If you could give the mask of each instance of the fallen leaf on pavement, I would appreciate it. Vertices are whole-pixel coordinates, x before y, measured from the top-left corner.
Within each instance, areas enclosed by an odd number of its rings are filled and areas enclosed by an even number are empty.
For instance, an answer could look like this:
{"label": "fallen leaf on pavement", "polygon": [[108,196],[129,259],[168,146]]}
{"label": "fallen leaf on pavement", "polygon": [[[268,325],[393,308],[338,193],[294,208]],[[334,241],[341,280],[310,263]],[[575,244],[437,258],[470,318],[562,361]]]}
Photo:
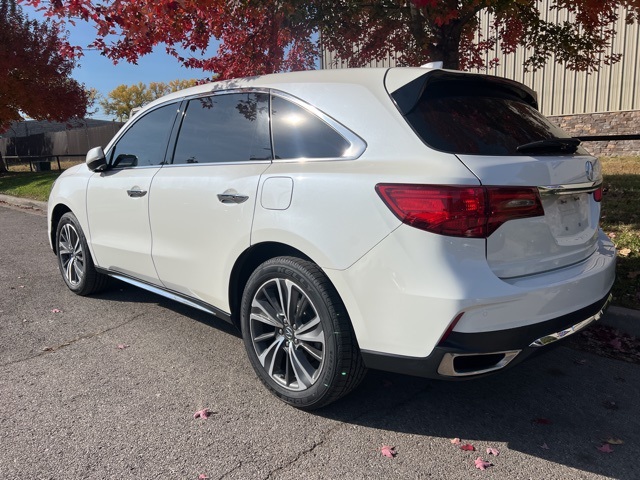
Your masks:
{"label": "fallen leaf on pavement", "polygon": [[549,450],[550,449],[548,445],[546,443],[542,443],[544,444],[540,445],[541,448],[547,450]]}
{"label": "fallen leaf on pavement", "polygon": [[600,451],[604,453],[611,453],[614,451],[608,443],[606,443],[601,446],[596,448]]}
{"label": "fallen leaf on pavement", "polygon": [[624,441],[620,439],[616,438],[610,438],[604,441],[607,442],[605,443],[612,445],[620,445],[624,444]]}
{"label": "fallen leaf on pavement", "polygon": [[614,349],[619,350],[623,350],[622,343],[620,339],[621,338],[613,338],[609,343]]}
{"label": "fallen leaf on pavement", "polygon": [[627,257],[631,252],[631,249],[627,248],[624,248],[620,250],[619,249],[618,254],[623,257]]}
{"label": "fallen leaf on pavement", "polygon": [[460,446],[460,449],[464,451],[475,451],[475,447],[473,445],[469,444],[465,444],[465,445]]}
{"label": "fallen leaf on pavement", "polygon": [[499,451],[497,449],[490,447],[489,446],[486,450],[486,452],[488,455],[492,455],[497,456],[499,455]]}
{"label": "fallen leaf on pavement", "polygon": [[460,438],[453,438],[455,439],[451,439],[450,442],[455,445],[460,444],[461,442]]}
{"label": "fallen leaf on pavement", "polygon": [[485,461],[480,457],[478,457],[475,461],[475,467],[481,470],[484,470],[492,465],[490,462]]}
{"label": "fallen leaf on pavement", "polygon": [[548,419],[544,418],[537,418],[533,420],[533,423],[543,425],[547,425],[552,424],[552,421]]}
{"label": "fallen leaf on pavement", "polygon": [[391,446],[384,445],[381,449],[381,454],[386,457],[390,458],[394,458],[397,454],[395,447]]}
{"label": "fallen leaf on pavement", "polygon": [[207,419],[211,414],[210,410],[208,408],[204,408],[204,409],[198,411],[194,413],[193,418],[196,419],[198,418]]}

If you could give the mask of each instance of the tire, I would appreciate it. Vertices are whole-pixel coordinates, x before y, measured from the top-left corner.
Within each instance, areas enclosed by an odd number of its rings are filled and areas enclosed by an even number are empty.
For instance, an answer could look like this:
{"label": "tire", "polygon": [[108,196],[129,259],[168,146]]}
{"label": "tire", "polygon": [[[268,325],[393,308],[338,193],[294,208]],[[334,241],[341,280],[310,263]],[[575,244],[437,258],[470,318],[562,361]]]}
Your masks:
{"label": "tire", "polygon": [[250,361],[259,378],[271,392],[286,403],[303,410],[313,410],[324,406],[347,394],[359,384],[366,372],[346,310],[333,286],[318,266],[308,261],[293,257],[277,257],[263,263],[251,275],[244,290],[241,305],[241,326],[244,343]]}
{"label": "tire", "polygon": [[59,268],[63,278],[69,289],[79,295],[85,296],[102,290],[108,285],[109,277],[96,271],[86,239],[78,221],[73,213],[69,212],[61,217],[56,230],[56,248]]}

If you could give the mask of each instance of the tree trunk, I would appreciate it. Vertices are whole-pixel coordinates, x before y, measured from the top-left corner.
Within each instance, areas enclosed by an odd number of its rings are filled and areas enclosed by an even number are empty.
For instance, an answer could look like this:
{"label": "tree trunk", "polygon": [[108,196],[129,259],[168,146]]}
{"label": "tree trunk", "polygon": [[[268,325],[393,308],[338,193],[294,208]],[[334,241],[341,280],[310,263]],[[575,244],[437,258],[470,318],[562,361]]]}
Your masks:
{"label": "tree trunk", "polygon": [[459,45],[461,37],[462,25],[460,21],[453,20],[444,25],[439,25],[423,16],[422,12],[417,8],[413,2],[410,2],[409,11],[409,28],[416,44],[416,56],[430,62],[443,62],[443,68],[456,70],[459,69]]}
{"label": "tree trunk", "polygon": [[459,60],[459,51],[462,27],[458,22],[454,21],[437,29],[438,30],[438,43],[433,47],[434,55],[434,61],[443,61],[443,68],[448,69],[458,70],[460,65]]}

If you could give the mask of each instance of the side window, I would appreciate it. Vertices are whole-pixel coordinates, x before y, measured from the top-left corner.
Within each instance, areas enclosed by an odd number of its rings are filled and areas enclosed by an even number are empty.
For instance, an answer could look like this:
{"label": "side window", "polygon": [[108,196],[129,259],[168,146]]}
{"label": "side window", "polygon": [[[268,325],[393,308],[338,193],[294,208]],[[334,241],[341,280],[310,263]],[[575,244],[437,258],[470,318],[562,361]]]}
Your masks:
{"label": "side window", "polygon": [[136,121],[118,141],[111,155],[112,166],[121,168],[126,167],[161,165],[164,161],[169,136],[178,110],[178,104],[171,104],[151,111]]}
{"label": "side window", "polygon": [[350,146],[350,143],[331,127],[315,115],[303,108],[291,102],[277,96],[272,96],[272,118],[273,138],[275,158],[280,159],[313,158],[341,158]]}
{"label": "side window", "polygon": [[174,164],[214,163],[225,162],[239,162],[255,160],[268,160],[272,158],[269,130],[268,103],[268,95],[259,93],[226,94],[194,99],[189,101],[178,137],[173,160]]}

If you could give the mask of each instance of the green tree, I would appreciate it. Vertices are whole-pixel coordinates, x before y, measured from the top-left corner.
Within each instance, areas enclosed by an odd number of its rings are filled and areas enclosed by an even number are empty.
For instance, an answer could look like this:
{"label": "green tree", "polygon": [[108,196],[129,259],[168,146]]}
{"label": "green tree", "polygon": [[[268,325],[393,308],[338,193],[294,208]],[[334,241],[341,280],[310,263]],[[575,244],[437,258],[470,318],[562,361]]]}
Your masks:
{"label": "green tree", "polygon": [[139,82],[138,84],[130,85],[123,84],[118,86],[107,95],[107,98],[100,100],[100,104],[105,114],[115,116],[119,121],[123,121],[127,119],[132,109],[140,107],[153,100],[151,93],[145,84]]}
{"label": "green tree", "polygon": [[148,103],[169,93],[193,86],[198,83],[195,79],[187,80],[173,80],[168,83],[162,82],[151,82],[148,86],[140,82],[133,85],[120,85],[110,92],[107,97],[99,100],[99,102],[105,114],[115,116],[118,120],[123,121],[128,118],[132,109],[141,107]]}

